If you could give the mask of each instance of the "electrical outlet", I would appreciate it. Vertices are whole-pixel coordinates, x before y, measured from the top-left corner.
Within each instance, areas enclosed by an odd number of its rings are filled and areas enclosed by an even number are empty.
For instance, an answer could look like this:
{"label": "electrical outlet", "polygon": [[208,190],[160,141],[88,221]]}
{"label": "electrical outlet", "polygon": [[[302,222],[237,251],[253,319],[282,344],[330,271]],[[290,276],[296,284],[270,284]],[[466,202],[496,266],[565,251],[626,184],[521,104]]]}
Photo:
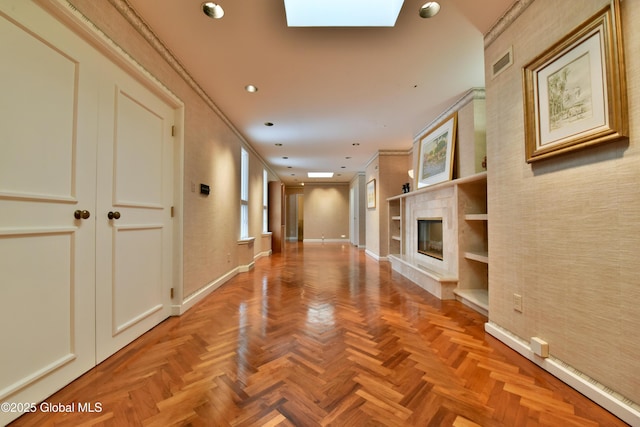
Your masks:
{"label": "electrical outlet", "polygon": [[523,304],[522,295],[515,293],[513,295],[513,307],[515,311],[519,312],[523,312]]}

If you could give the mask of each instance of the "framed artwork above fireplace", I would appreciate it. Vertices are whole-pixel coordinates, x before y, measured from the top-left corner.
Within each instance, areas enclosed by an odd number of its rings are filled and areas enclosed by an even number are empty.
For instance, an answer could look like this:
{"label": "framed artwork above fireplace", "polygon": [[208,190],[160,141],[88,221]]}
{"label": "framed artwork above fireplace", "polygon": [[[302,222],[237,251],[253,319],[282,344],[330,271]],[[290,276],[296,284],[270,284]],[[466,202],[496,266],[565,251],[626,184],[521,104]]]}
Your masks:
{"label": "framed artwork above fireplace", "polygon": [[453,171],[454,151],[456,138],[457,120],[457,110],[446,118],[420,139],[419,148],[418,165],[417,188],[420,188],[452,179]]}

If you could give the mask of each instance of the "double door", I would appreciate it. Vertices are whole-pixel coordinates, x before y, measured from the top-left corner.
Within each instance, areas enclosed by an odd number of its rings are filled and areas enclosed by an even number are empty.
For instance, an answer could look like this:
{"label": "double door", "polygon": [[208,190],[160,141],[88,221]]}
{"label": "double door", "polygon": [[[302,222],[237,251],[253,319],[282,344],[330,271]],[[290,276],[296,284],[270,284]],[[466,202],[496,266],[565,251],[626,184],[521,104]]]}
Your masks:
{"label": "double door", "polygon": [[[32,2],[1,0],[0,11],[0,107],[0,247],[0,323],[3,327],[0,356],[0,402],[37,402],[59,389],[170,315],[172,268],[173,138],[170,134],[176,111],[154,91],[137,81]],[[1,413],[0,425],[9,420],[10,414]]]}

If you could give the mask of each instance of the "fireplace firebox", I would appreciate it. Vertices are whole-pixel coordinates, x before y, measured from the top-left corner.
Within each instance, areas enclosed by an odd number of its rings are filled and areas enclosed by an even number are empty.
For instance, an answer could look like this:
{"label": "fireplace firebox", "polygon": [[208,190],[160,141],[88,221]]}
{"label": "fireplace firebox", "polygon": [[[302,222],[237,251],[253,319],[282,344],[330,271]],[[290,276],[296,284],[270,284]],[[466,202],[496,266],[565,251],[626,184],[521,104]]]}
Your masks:
{"label": "fireplace firebox", "polygon": [[443,223],[442,218],[419,218],[417,221],[417,240],[417,249],[420,254],[426,255],[435,258],[439,260],[443,260]]}

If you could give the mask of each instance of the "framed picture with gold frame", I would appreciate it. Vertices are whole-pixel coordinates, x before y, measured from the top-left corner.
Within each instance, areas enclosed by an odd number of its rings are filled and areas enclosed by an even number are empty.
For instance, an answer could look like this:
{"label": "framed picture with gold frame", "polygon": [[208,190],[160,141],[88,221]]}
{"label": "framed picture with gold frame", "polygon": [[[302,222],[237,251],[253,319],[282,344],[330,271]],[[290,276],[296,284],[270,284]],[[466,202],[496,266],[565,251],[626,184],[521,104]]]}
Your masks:
{"label": "framed picture with gold frame", "polygon": [[529,63],[523,69],[525,141],[526,161],[529,163],[596,144],[621,139],[628,134],[628,115],[626,97],[626,86],[619,0],[613,0],[608,5]]}
{"label": "framed picture with gold frame", "polygon": [[369,181],[368,181],[366,186],[367,208],[375,208],[376,206],[376,181],[377,180],[373,179]]}
{"label": "framed picture with gold frame", "polygon": [[454,112],[439,123],[434,127],[420,139],[419,148],[418,165],[417,188],[424,187],[452,179],[455,143],[456,139],[457,121],[457,112]]}

